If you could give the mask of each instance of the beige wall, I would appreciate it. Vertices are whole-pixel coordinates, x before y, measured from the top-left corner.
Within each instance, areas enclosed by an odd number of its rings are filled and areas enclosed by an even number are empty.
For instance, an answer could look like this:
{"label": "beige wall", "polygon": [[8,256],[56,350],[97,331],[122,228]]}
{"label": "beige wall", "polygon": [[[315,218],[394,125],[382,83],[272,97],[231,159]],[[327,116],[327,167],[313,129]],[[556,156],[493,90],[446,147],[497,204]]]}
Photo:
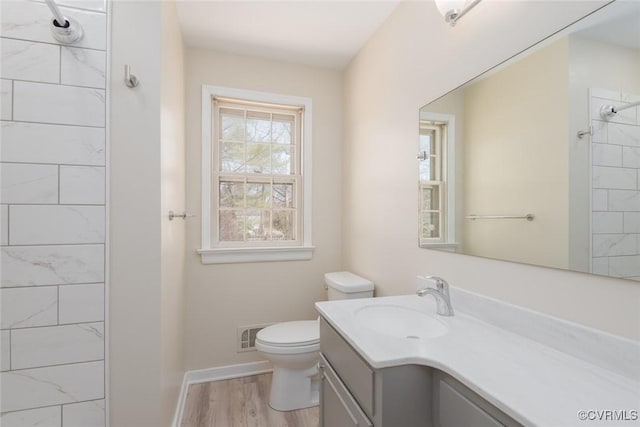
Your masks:
{"label": "beige wall", "polygon": [[200,214],[201,146],[201,88],[203,84],[252,90],[313,98],[313,244],[316,248],[312,261],[256,263],[216,265],[202,265],[196,251],[200,246],[200,217],[188,220],[186,254],[187,296],[186,330],[187,369],[195,369],[249,362],[262,359],[256,352],[236,353],[236,327],[247,325],[316,318],[313,303],[326,298],[323,283],[323,273],[341,269],[341,219],[342,75],[338,71],[277,62],[190,48],[186,52],[187,137],[187,207],[190,212]]}
{"label": "beige wall", "polygon": [[[184,148],[184,125],[181,54],[181,42],[175,25],[174,6],[168,2],[114,2],[112,23],[111,102],[110,252],[110,369],[111,425],[121,427],[161,427],[170,425],[177,402],[177,394],[184,366],[181,337],[183,333],[182,304],[184,224],[178,222],[170,224],[166,215],[167,208],[181,209],[184,202],[184,172],[180,156]],[[124,64],[131,64],[133,73],[141,80],[139,86],[133,89],[126,87],[121,78]],[[136,28],[136,37],[131,37],[131,28]]]}
{"label": "beige wall", "polygon": [[640,338],[640,286],[634,282],[422,249],[417,248],[416,224],[417,214],[415,151],[417,110],[423,105],[530,45],[534,42],[605,3],[601,1],[548,2],[482,2],[453,29],[443,24],[432,2],[402,2],[347,69],[345,77],[345,128],[343,206],[344,267],[370,278],[376,283],[378,296],[414,292],[414,275],[419,274],[436,274],[444,277],[453,285],[635,339]]}
{"label": "beige wall", "polygon": [[535,215],[535,221],[505,220],[487,220],[467,221],[461,240],[464,253],[559,268],[568,268],[568,143],[568,40],[564,38],[479,81],[465,89],[464,141],[464,179],[462,187],[465,214],[494,215]]}
{"label": "beige wall", "polygon": [[[160,123],[161,131],[161,213],[165,215],[170,209],[179,214],[185,210],[185,121],[184,56],[182,36],[179,28],[175,2],[164,0],[161,4],[162,36],[161,43],[162,49],[161,62],[162,66]],[[174,415],[184,373],[185,357],[184,341],[185,257],[185,221],[181,219],[170,221],[164,216],[161,223],[161,394],[162,421],[166,424]]]}

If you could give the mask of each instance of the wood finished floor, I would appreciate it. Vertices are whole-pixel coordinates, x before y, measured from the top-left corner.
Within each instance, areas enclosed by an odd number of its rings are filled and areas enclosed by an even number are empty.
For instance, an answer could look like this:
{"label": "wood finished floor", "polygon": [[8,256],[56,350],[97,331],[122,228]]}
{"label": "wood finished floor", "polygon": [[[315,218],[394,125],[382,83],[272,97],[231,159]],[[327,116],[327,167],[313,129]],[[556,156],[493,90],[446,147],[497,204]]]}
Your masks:
{"label": "wood finished floor", "polygon": [[318,407],[286,412],[279,412],[269,408],[268,399],[272,374],[268,373],[249,377],[191,385],[188,390],[181,425],[183,427],[319,427],[319,411]]}

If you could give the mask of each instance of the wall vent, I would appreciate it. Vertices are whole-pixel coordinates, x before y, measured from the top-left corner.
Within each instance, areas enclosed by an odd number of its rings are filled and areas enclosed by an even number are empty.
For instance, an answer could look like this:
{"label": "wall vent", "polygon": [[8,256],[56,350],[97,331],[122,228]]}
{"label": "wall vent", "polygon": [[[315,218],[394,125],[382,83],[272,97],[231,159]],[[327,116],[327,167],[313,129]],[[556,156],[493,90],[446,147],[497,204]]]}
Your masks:
{"label": "wall vent", "polygon": [[255,344],[257,333],[264,328],[271,325],[269,324],[261,324],[263,325],[258,325],[242,326],[237,328],[237,352],[256,351]]}

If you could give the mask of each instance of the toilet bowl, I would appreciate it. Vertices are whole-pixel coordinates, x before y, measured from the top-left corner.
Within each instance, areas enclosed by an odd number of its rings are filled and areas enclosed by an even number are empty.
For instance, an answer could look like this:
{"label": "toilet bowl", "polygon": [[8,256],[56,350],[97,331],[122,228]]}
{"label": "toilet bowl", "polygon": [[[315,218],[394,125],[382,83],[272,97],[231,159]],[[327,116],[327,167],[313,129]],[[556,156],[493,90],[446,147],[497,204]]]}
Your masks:
{"label": "toilet bowl", "polygon": [[[318,367],[320,345],[319,340],[319,320],[306,320],[279,323],[265,328],[258,332],[256,339],[256,349],[273,364],[273,375],[269,399],[269,405],[274,409],[280,411],[288,411],[315,406],[319,404],[319,391],[320,381]],[[325,274],[325,280],[326,286],[329,291],[329,300],[373,297],[373,284],[368,280],[349,272],[335,272]]]}

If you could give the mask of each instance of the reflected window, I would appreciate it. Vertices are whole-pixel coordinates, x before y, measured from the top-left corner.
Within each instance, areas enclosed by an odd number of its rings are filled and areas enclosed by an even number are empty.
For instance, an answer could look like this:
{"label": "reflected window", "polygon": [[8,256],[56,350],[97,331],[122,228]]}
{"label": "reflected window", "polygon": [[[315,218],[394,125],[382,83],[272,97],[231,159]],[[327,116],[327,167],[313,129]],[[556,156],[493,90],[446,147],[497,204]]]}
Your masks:
{"label": "reflected window", "polygon": [[447,221],[446,208],[448,204],[447,195],[447,132],[448,124],[444,122],[421,120],[419,132],[419,217],[420,245],[424,245],[447,242]]}

